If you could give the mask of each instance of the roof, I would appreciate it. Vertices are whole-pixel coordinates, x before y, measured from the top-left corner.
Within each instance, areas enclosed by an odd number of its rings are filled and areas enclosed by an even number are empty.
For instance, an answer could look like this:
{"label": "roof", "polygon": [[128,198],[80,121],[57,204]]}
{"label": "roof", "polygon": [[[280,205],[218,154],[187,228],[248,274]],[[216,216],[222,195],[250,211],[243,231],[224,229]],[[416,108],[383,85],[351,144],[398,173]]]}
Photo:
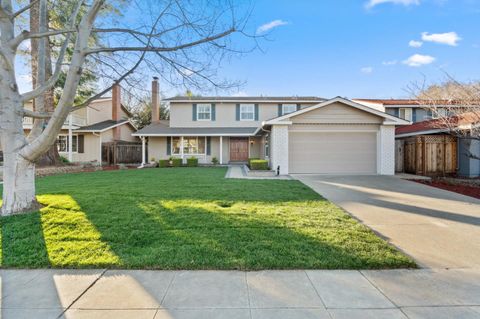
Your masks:
{"label": "roof", "polygon": [[190,135],[195,136],[253,136],[261,129],[258,127],[210,127],[206,128],[178,127],[170,127],[162,123],[154,123],[140,130],[133,134],[133,136],[186,136]]}
{"label": "roof", "polygon": [[464,114],[447,118],[434,119],[413,123],[412,125],[400,127],[396,128],[395,133],[397,137],[404,137],[417,135],[430,134],[445,132],[449,131],[452,127],[456,127],[460,129],[468,129],[472,124],[475,125],[480,122],[480,114],[476,114],[475,112],[470,112]]}
{"label": "roof", "polygon": [[326,99],[320,97],[310,96],[299,96],[279,97],[257,96],[243,97],[221,96],[191,96],[193,97],[185,96],[176,96],[170,98],[164,99],[164,101],[177,102],[237,102],[290,102],[294,103],[307,102],[314,102],[325,101]]}
{"label": "roof", "polygon": [[289,124],[289,122],[280,122],[286,119],[326,106],[336,102],[339,102],[344,104],[355,108],[384,118],[390,121],[388,124],[402,125],[406,125],[411,124],[411,122],[370,107],[341,97],[336,97],[329,100],[324,101],[318,104],[305,108],[299,110],[267,121],[263,122],[263,125],[282,124]]}
{"label": "roof", "polygon": [[381,104],[385,106],[403,106],[409,105],[413,106],[420,105],[462,105],[466,103],[458,100],[432,100],[410,99],[351,99],[354,101],[372,103]]}
{"label": "roof", "polygon": [[130,123],[129,120],[122,120],[118,121],[112,120],[108,120],[101,122],[97,123],[87,126],[81,127],[73,131],[78,132],[102,132],[127,123]]}

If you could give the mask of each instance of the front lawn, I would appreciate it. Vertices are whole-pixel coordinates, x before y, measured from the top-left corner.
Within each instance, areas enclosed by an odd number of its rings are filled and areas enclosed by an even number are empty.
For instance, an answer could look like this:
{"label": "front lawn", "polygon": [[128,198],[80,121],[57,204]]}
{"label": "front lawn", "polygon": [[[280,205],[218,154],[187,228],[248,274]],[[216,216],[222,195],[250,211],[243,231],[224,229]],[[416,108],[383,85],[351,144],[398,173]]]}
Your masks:
{"label": "front lawn", "polygon": [[152,169],[70,174],[46,177],[37,180],[38,199],[45,207],[39,212],[26,215],[0,218],[1,228],[1,267],[73,267],[78,268],[99,267],[156,269],[281,269],[306,268],[343,269],[413,267],[413,261],[392,247],[354,219],[298,181],[280,180],[246,180],[224,179],[225,168],[177,168],[173,169]]}

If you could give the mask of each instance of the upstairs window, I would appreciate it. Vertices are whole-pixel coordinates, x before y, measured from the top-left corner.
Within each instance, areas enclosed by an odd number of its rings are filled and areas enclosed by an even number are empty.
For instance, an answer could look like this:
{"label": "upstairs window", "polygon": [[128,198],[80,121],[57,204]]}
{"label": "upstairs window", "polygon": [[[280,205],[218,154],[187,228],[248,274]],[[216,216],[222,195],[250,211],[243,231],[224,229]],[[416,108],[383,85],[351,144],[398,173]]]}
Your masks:
{"label": "upstairs window", "polygon": [[211,104],[198,104],[197,107],[197,119],[200,121],[207,121],[211,120]]}
{"label": "upstairs window", "polygon": [[400,108],[399,111],[399,117],[408,121],[412,121],[412,109],[410,108]]}
{"label": "upstairs window", "polygon": [[285,115],[297,111],[297,105],[295,104],[282,104],[282,115]]}
{"label": "upstairs window", "polygon": [[255,118],[255,105],[253,104],[241,104],[240,107],[240,120],[243,121],[253,121]]}

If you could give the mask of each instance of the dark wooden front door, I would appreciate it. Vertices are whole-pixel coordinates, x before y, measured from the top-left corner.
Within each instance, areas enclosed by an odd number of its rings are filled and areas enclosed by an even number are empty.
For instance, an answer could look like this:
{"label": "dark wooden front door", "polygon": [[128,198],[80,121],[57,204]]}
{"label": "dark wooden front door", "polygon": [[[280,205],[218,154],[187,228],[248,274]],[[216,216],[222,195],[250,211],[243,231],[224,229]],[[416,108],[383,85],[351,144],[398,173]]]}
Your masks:
{"label": "dark wooden front door", "polygon": [[248,138],[230,138],[230,161],[247,161],[249,156],[248,143]]}

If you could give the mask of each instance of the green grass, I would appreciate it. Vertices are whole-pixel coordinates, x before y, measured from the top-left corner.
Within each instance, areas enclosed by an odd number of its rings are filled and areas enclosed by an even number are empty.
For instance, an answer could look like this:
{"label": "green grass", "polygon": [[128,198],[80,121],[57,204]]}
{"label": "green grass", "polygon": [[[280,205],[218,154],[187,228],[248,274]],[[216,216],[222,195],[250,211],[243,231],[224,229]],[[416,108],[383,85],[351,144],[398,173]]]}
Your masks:
{"label": "green grass", "polygon": [[37,179],[38,200],[45,206],[39,213],[1,218],[1,267],[59,267],[80,268],[101,267],[155,269],[289,269],[297,268],[320,269],[349,269],[414,267],[413,261],[398,251],[357,221],[298,181],[280,180],[244,180],[224,179],[225,168],[177,168],[116,171],[61,175]]}

